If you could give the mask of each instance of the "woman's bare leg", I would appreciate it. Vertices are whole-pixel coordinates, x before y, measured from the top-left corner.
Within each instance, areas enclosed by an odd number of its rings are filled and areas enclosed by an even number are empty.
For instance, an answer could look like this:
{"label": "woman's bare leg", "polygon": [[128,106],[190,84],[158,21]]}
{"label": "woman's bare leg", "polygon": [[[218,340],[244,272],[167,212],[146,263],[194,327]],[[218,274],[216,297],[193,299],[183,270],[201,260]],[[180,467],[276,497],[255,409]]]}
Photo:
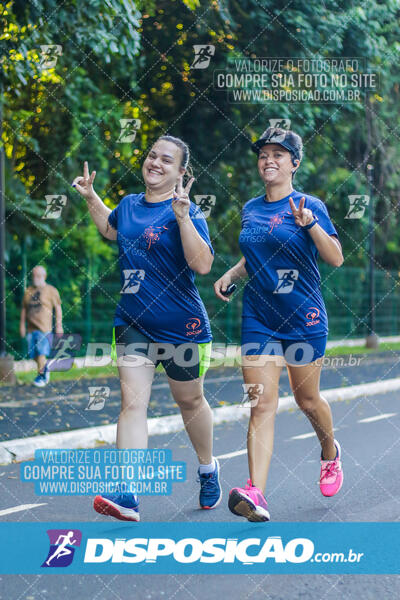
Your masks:
{"label": "woman's bare leg", "polygon": [[336,456],[336,447],[334,443],[334,439],[332,413],[329,404],[320,394],[320,375],[322,366],[320,361],[318,360],[306,365],[300,366],[295,366],[287,365],[290,383],[294,396],[299,407],[308,418],[320,441],[324,459],[329,460],[333,460]]}
{"label": "woman's bare leg", "polygon": [[213,420],[212,411],[204,396],[203,389],[204,375],[196,379],[188,381],[177,381],[168,377],[171,393],[181,412],[184,425],[198,458],[200,464],[210,464],[212,460],[213,436]]}
{"label": "woman's bare leg", "polygon": [[121,359],[118,359],[118,367],[120,379],[121,393],[121,408],[117,428],[117,449],[126,449],[147,448],[148,441],[147,410],[150,398],[152,384],[154,376],[155,367],[153,362],[145,358],[142,360],[146,363],[141,366],[128,366],[130,358],[137,359],[137,357],[123,356],[123,362],[124,366],[121,366]]}
{"label": "woman's bare leg", "polygon": [[252,407],[247,436],[248,459],[250,478],[253,485],[264,491],[266,484],[273,449],[275,416],[278,405],[279,393],[279,380],[283,364],[275,358],[270,359],[267,355],[262,355],[259,359],[261,364],[257,366],[250,366],[256,357],[249,361],[248,357],[242,356],[242,367],[244,382],[248,384],[261,384],[263,388],[256,405]]}

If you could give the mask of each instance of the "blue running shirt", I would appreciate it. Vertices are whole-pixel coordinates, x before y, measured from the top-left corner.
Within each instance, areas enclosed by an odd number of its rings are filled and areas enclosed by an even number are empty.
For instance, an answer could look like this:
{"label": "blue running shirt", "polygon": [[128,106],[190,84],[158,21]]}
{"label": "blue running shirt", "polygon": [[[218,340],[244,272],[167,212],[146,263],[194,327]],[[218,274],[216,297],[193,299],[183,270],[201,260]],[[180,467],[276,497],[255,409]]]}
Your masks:
{"label": "blue running shirt", "polygon": [[[115,313],[114,325],[132,325],[156,342],[171,343],[181,343],[188,342],[203,343],[212,340],[210,324],[207,313],[194,281],[195,273],[188,265],[185,258],[178,225],[172,206],[172,198],[156,203],[146,202],[144,193],[126,195],[110,214],[108,219],[111,226],[117,230],[117,241],[119,249],[119,264],[121,272],[121,298]],[[214,254],[203,212],[191,201],[189,214],[198,233],[206,242]]]}
{"label": "blue running shirt", "polygon": [[328,333],[328,320],[320,286],[320,275],[317,263],[318,251],[308,231],[295,224],[294,217],[288,200],[291,196],[297,208],[302,196],[306,197],[304,207],[310,209],[318,218],[318,224],[330,235],[337,235],[337,231],[331,221],[325,204],[318,198],[294,190],[291,194],[275,202],[267,202],[264,195],[249,200],[242,209],[242,228],[239,238],[239,244],[246,261],[245,267],[250,277],[244,288],[243,303],[243,325],[251,331],[259,331],[261,322],[263,332],[286,339],[298,338],[302,339],[311,339]]}

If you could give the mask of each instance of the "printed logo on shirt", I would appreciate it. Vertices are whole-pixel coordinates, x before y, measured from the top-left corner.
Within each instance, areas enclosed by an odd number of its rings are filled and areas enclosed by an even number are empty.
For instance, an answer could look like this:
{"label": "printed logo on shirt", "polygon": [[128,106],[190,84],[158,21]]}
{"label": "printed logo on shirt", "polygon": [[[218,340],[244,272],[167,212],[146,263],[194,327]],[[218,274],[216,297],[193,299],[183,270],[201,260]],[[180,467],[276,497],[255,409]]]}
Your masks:
{"label": "printed logo on shirt", "polygon": [[150,226],[145,229],[143,234],[145,240],[147,244],[147,250],[148,250],[160,239],[162,232],[169,229],[165,226]]}
{"label": "printed logo on shirt", "polygon": [[202,332],[202,329],[200,329],[201,325],[201,321],[200,319],[196,317],[192,317],[187,321],[185,326],[187,330],[186,335],[194,335],[198,334]]}
{"label": "printed logo on shirt", "polygon": [[270,225],[270,229],[268,233],[271,233],[273,229],[279,225],[281,225],[283,222],[284,217],[288,214],[292,214],[291,211],[284,211],[276,215],[272,216],[269,223]]}
{"label": "printed logo on shirt", "polygon": [[306,314],[306,318],[310,320],[306,323],[306,326],[310,326],[318,324],[320,321],[320,319],[318,319],[320,312],[318,308],[314,307],[309,307],[309,312]]}
{"label": "printed logo on shirt", "polygon": [[138,292],[141,283],[144,279],[145,275],[145,271],[140,269],[124,269],[123,271],[124,279],[124,283],[120,293],[129,293],[134,294]]}
{"label": "printed logo on shirt", "polygon": [[40,311],[42,305],[41,304],[41,297],[40,290],[36,290],[31,296],[29,300],[28,307],[27,307],[29,312],[36,312]]}
{"label": "printed logo on shirt", "polygon": [[299,272],[295,269],[279,269],[276,271],[279,279],[277,286],[273,293],[290,293],[293,289],[295,281],[298,279]]}
{"label": "printed logo on shirt", "polygon": [[47,530],[50,543],[49,551],[47,557],[41,567],[66,567],[71,564],[74,556],[75,548],[80,546],[82,538],[82,534],[80,530],[59,530]]}

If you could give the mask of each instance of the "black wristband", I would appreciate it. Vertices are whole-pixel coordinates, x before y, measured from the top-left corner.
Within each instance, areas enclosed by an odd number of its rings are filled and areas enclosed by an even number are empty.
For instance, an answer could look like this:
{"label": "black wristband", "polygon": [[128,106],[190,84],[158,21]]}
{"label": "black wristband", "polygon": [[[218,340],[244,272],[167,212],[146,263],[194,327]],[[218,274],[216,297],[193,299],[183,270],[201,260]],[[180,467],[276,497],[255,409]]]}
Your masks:
{"label": "black wristband", "polygon": [[302,226],[302,229],[307,229],[307,230],[314,226],[318,221],[318,217],[317,216],[313,214],[313,220],[308,224],[304,226]]}

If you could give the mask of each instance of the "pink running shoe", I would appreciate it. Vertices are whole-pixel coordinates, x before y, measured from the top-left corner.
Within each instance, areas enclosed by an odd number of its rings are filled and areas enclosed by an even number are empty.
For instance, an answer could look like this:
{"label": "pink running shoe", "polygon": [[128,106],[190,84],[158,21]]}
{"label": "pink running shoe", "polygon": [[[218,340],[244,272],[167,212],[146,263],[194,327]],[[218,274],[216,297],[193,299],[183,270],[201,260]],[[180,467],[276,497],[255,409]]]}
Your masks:
{"label": "pink running shoe", "polygon": [[228,506],[231,512],[236,515],[243,516],[252,522],[267,521],[271,520],[266,499],[260,489],[252,485],[251,479],[248,479],[247,484],[244,488],[234,488],[230,491],[229,496]]}
{"label": "pink running shoe", "polygon": [[337,448],[337,454],[335,460],[323,460],[321,451],[321,469],[319,485],[322,494],[327,497],[331,497],[338,493],[342,486],[343,480],[343,474],[341,462],[341,448],[338,440],[333,440]]}

